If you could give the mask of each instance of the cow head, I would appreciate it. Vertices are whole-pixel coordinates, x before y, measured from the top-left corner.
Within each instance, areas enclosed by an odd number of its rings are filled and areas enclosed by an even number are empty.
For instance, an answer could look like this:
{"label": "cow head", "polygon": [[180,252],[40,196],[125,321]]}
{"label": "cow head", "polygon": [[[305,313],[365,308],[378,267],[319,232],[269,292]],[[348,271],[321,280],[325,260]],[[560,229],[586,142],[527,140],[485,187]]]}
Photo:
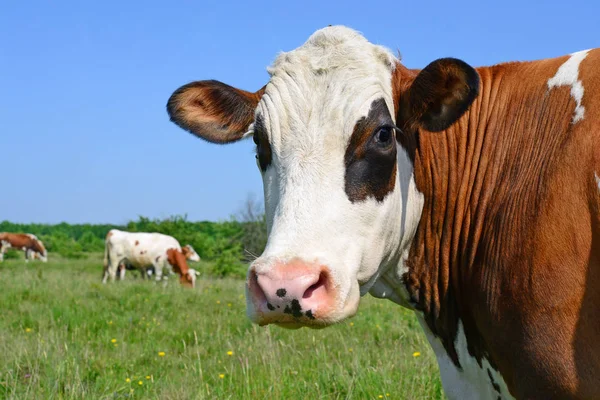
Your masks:
{"label": "cow head", "polygon": [[182,252],[186,259],[190,261],[198,262],[200,261],[200,257],[194,249],[190,244],[186,244],[188,245],[182,247]]}
{"label": "cow head", "polygon": [[247,307],[250,318],[260,324],[276,323],[288,327],[330,325],[356,313],[360,295],[370,292],[377,296],[390,297],[399,303],[406,302],[405,294],[391,289],[389,282],[397,282],[405,271],[404,259],[420,219],[423,198],[415,186],[412,161],[404,146],[402,129],[440,131],[454,123],[467,109],[477,93],[478,75],[471,67],[459,60],[443,59],[434,62],[420,72],[408,70],[385,48],[371,44],[355,31],[342,27],[329,27],[316,32],[299,49],[279,55],[269,69],[270,79],[267,85],[255,93],[246,92],[216,81],[194,82],[177,89],[168,101],[167,109],[172,121],[203,139],[215,143],[229,143],[251,135],[256,146],[256,165],[263,178],[266,213],[269,237],[265,251],[250,266],[247,278]]}
{"label": "cow head", "polygon": [[190,269],[185,273],[180,274],[180,278],[179,278],[181,286],[185,286],[195,288],[196,278],[198,274],[194,269]]}
{"label": "cow head", "polygon": [[186,259],[182,250],[174,248],[171,248],[166,250],[167,257],[167,261],[172,267],[175,273],[179,274],[180,278],[180,284],[184,286],[195,287],[197,273],[195,270],[188,267]]}

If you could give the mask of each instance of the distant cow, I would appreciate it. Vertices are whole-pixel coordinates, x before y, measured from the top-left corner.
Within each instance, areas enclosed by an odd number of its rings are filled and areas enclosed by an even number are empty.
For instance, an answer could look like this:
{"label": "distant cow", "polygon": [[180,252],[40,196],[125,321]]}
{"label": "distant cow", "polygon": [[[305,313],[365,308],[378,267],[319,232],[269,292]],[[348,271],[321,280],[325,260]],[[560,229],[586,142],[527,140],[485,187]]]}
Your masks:
{"label": "distant cow", "polygon": [[25,259],[26,262],[30,260],[39,259],[44,262],[47,262],[47,251],[42,243],[35,235],[31,234],[9,233],[4,232],[0,234],[0,261],[3,261],[4,253],[9,249],[21,250],[24,251]]}
{"label": "distant cow", "polygon": [[[119,278],[123,279],[125,274],[125,270],[140,271],[140,276],[144,279],[151,276],[155,274],[155,268],[151,265],[142,270],[136,267],[124,260],[119,266]],[[189,243],[188,244],[182,247],[182,252],[187,260],[196,262],[200,261],[200,257]],[[195,275],[200,275],[197,271]]]}
{"label": "distant cow", "polygon": [[171,272],[171,270],[180,275],[180,283],[194,287],[197,272],[189,268],[183,251],[177,240],[170,236],[158,233],[130,233],[114,229],[108,232],[105,242],[104,272],[103,283],[110,279],[114,281],[122,261],[144,272],[147,267],[153,267],[155,271],[155,279],[160,282],[164,271]]}

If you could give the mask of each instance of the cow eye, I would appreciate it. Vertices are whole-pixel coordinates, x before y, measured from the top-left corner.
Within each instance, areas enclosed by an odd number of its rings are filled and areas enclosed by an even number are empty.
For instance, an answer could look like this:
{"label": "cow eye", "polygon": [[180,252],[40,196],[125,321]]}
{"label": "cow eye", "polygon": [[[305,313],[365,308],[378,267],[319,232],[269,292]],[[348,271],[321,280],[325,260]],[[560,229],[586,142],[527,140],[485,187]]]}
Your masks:
{"label": "cow eye", "polygon": [[386,148],[390,146],[393,142],[394,135],[393,134],[393,129],[390,127],[380,127],[375,133],[373,139],[375,144],[379,147]]}

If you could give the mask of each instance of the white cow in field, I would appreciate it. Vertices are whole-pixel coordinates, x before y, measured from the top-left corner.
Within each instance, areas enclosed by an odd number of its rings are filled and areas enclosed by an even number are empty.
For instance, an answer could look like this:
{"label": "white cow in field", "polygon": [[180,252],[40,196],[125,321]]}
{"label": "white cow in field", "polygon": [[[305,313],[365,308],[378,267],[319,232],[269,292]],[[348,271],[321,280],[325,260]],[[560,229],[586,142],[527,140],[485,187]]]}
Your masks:
{"label": "white cow in field", "polygon": [[[142,279],[150,278],[151,276],[155,274],[155,268],[152,266],[147,266],[145,270],[141,270],[124,260],[119,267],[118,273],[120,279],[124,279],[125,274],[126,270],[139,271]],[[183,254],[188,261],[196,262],[200,261],[200,257],[191,245],[187,244],[181,248]],[[196,274],[199,275],[199,272],[196,271]],[[195,269],[190,268],[191,271]]]}
{"label": "white cow in field", "polygon": [[[182,248],[176,239],[170,236],[158,233],[131,233],[114,229],[108,232],[105,242],[104,273],[103,284],[110,278],[113,282],[119,271],[119,265],[124,262],[139,270],[144,271],[149,267],[153,267],[155,271],[155,280],[160,281],[165,271],[169,273],[173,271],[180,275],[180,284],[194,287],[197,273],[194,269],[189,268]],[[120,278],[124,277],[120,273]]]}

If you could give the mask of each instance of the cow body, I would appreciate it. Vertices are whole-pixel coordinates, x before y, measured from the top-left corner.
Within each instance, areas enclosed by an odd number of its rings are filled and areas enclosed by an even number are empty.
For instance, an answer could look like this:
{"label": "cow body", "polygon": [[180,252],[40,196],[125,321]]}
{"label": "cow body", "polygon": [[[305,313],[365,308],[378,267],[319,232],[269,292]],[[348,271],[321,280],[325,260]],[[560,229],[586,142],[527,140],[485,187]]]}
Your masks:
{"label": "cow body", "polygon": [[125,268],[118,269],[120,265],[125,264],[139,270],[145,275],[147,268],[153,267],[156,281],[161,281],[164,272],[169,273],[173,271],[180,275],[181,284],[195,285],[196,271],[189,268],[181,247],[177,240],[170,236],[158,233],[135,233],[125,232],[114,229],[108,232],[105,242],[105,251],[103,284],[110,278],[113,282],[119,273],[120,279],[124,277]]}
{"label": "cow body", "polygon": [[47,262],[47,252],[42,242],[33,234],[27,234],[7,233],[0,233],[0,261],[2,261],[4,257],[4,253],[9,249],[22,250],[25,256],[25,261],[39,259],[44,262]]}
{"label": "cow body", "polygon": [[247,284],[248,313],[253,322],[291,327],[331,325],[355,314],[361,294],[371,293],[414,310],[436,355],[446,395],[452,399],[499,399],[600,398],[600,149],[600,50],[588,50],[553,59],[474,68],[457,59],[439,59],[420,70],[408,70],[387,50],[371,44],[355,32],[341,26],[319,30],[300,48],[280,55],[270,69],[270,83],[253,94],[213,81],[194,82],[177,90],[169,100],[168,111],[174,123],[211,142],[228,143],[252,134],[257,147],[257,164],[263,178],[269,237],[265,252],[250,266]]}
{"label": "cow body", "polygon": [[[150,278],[151,276],[157,274],[153,265],[148,265],[141,269],[129,263],[124,259],[119,266],[118,274],[120,279],[124,279],[126,270],[134,271],[138,271],[142,279]],[[181,252],[188,261],[192,261],[196,262],[200,261],[200,257],[189,243],[181,248]],[[172,269],[169,269],[169,274],[173,274]],[[190,269],[192,271],[199,275],[197,271]],[[168,276],[164,276],[165,280]]]}

